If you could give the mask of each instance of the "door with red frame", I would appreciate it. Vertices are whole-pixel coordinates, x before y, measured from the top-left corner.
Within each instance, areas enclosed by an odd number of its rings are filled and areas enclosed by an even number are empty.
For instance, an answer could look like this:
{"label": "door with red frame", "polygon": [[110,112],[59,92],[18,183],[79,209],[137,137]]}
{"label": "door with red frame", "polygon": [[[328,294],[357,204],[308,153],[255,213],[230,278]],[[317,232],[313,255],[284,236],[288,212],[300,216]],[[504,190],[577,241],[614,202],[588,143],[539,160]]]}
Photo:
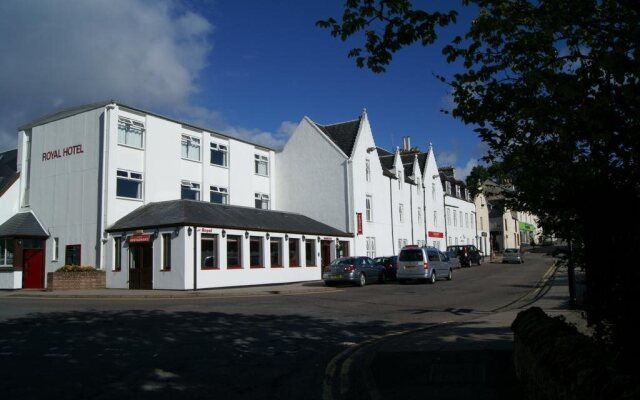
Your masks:
{"label": "door with red frame", "polygon": [[23,288],[32,289],[44,289],[44,249],[28,249],[23,251]]}

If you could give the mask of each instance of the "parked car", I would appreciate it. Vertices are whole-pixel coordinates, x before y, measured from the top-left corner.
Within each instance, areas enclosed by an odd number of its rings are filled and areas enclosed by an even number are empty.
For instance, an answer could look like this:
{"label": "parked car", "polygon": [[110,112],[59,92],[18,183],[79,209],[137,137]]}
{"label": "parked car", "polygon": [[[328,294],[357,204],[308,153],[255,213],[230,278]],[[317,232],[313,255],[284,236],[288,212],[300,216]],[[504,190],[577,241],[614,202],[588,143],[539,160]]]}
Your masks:
{"label": "parked car", "polygon": [[503,254],[503,258],[502,262],[505,263],[524,263],[523,255],[520,251],[519,249],[513,248],[508,248],[504,250]]}
{"label": "parked car", "polygon": [[375,262],[384,266],[386,271],[386,279],[396,279],[397,268],[397,264],[398,256],[386,256],[384,257],[378,257],[374,258]]}
{"label": "parked car", "polygon": [[456,251],[447,251],[443,253],[447,258],[447,260],[449,263],[452,269],[457,269],[462,267],[460,260]]}
{"label": "parked car", "polygon": [[362,286],[369,282],[376,281],[380,283],[384,282],[386,278],[386,271],[384,266],[376,262],[372,259],[368,257],[341,257],[332,261],[331,264],[325,267],[323,273],[323,278],[325,285],[330,286],[339,282],[347,282]]}
{"label": "parked car", "polygon": [[482,261],[482,255],[480,251],[473,245],[452,245],[447,247],[447,251],[454,251],[458,254],[462,267],[470,267],[472,264],[481,265]]}
{"label": "parked car", "polygon": [[397,279],[400,284],[404,283],[408,280],[420,280],[435,283],[437,279],[445,278],[448,280],[452,280],[452,269],[448,262],[444,260],[446,256],[433,247],[405,246],[401,251],[398,258]]}

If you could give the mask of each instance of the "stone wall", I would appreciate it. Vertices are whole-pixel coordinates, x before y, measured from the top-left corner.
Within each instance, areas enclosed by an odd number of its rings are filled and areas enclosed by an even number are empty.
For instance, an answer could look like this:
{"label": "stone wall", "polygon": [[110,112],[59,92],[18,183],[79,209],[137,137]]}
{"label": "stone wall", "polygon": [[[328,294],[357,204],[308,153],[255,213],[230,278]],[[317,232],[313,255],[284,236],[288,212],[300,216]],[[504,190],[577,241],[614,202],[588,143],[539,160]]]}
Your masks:
{"label": "stone wall", "polygon": [[93,271],[89,272],[51,272],[47,273],[47,291],[66,290],[97,289],[104,289],[106,286],[105,272],[101,271]]}

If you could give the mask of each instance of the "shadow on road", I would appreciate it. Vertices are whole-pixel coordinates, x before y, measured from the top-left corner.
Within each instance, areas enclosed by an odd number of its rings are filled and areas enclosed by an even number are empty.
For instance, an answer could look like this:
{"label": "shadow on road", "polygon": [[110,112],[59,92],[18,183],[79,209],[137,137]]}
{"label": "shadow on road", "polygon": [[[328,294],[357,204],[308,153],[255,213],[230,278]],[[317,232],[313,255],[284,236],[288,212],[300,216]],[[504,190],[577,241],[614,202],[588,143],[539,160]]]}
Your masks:
{"label": "shadow on road", "polygon": [[[186,312],[136,311],[113,312],[89,311],[37,314],[0,323],[0,369],[3,397],[9,399],[53,398],[58,399],[156,399],[217,398],[224,399],[247,398],[319,398],[324,369],[329,359],[344,348],[385,332],[388,326],[381,322],[341,324],[331,320],[292,315],[286,316]],[[394,329],[412,329],[419,325],[407,324],[403,326],[394,325]]]}

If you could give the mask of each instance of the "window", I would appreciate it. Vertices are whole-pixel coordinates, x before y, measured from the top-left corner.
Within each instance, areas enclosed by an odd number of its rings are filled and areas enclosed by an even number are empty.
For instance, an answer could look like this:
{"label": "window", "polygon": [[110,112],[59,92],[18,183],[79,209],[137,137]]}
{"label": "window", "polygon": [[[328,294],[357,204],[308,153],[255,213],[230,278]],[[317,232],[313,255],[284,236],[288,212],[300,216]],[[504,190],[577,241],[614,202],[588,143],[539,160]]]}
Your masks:
{"label": "window", "polygon": [[282,253],[282,238],[270,238],[270,248],[271,268],[278,268],[283,266]]}
{"label": "window", "polygon": [[375,258],[376,254],[376,252],[375,237],[366,237],[366,247],[367,257],[374,258]]}
{"label": "window", "polygon": [[56,236],[53,240],[52,257],[52,261],[58,261],[59,255],[59,238],[57,237]]}
{"label": "window", "polygon": [[460,225],[458,226],[463,227],[463,212],[461,211],[459,211],[459,221]]}
{"label": "window", "polygon": [[228,189],[226,188],[215,186],[210,186],[210,202],[214,203],[223,204],[228,204]]}
{"label": "window", "polygon": [[81,245],[67,245],[65,249],[65,265],[81,265]]}
{"label": "window", "polygon": [[162,251],[161,270],[171,270],[171,239],[172,233],[164,233],[161,235],[162,239]]}
{"label": "window", "polygon": [[465,197],[467,201],[470,201],[470,193],[467,188],[466,190],[465,188]]}
{"label": "window", "polygon": [[456,227],[457,225],[457,213],[454,209],[453,214],[453,226]]}
{"label": "window", "polygon": [[451,183],[447,181],[446,180],[445,185],[446,194],[451,195]]}
{"label": "window", "polygon": [[226,167],[228,166],[228,149],[226,145],[219,144],[212,142],[210,144],[210,164]]}
{"label": "window", "polygon": [[268,210],[269,208],[269,195],[260,193],[255,193],[255,208]]}
{"label": "window", "polygon": [[504,230],[507,231],[508,231],[508,226],[506,218],[504,221]]}
{"label": "window", "polygon": [[114,255],[113,270],[116,271],[121,271],[122,263],[122,246],[123,238],[121,237],[114,237]]}
{"label": "window", "polygon": [[23,206],[29,206],[30,189],[31,155],[32,150],[31,147],[31,143],[32,139],[31,130],[28,130],[25,134],[25,165],[22,167],[26,169],[26,173],[24,176],[24,185],[23,202]]}
{"label": "window", "polygon": [[483,230],[484,230],[484,228],[483,217],[480,217],[480,229]]}
{"label": "window", "polygon": [[256,154],[254,155],[255,169],[255,173],[259,175],[265,176],[269,176],[269,166],[268,157],[266,156]]}
{"label": "window", "polygon": [[292,267],[299,267],[300,265],[300,240],[298,239],[294,239],[290,238],[289,241],[289,266]]}
{"label": "window", "polygon": [[310,239],[305,241],[305,257],[306,265],[307,267],[311,267],[316,266],[316,255],[315,248],[316,242],[314,239]]}
{"label": "window", "polygon": [[11,267],[13,266],[14,255],[13,248],[13,239],[0,239],[0,266]]}
{"label": "window", "polygon": [[122,170],[117,170],[117,175],[116,196],[123,198],[142,199],[142,191],[143,177],[142,173],[135,172]]}
{"label": "window", "polygon": [[403,174],[400,170],[398,173],[398,187],[401,191],[403,184]]}
{"label": "window", "polygon": [[434,183],[432,183],[432,200],[435,201],[436,199],[436,184]]}
{"label": "window", "polygon": [[474,229],[474,225],[475,221],[474,221],[475,219],[473,214],[470,214],[470,225],[471,229]]}
{"label": "window", "polygon": [[143,138],[145,129],[143,123],[138,121],[123,117],[119,117],[118,122],[118,144],[139,148],[143,148]]}
{"label": "window", "polygon": [[206,234],[202,234],[201,241],[201,269],[219,269],[218,252],[218,235]]}
{"label": "window", "polygon": [[458,185],[455,186],[456,190],[456,197],[461,198],[461,187]]}
{"label": "window", "polygon": [[433,226],[436,227],[438,226],[437,217],[437,211],[434,211],[433,218]]}
{"label": "window", "polygon": [[227,235],[227,269],[242,269],[242,236],[232,235]]}
{"label": "window", "polygon": [[368,159],[366,159],[365,164],[365,170],[366,180],[367,182],[371,182],[371,171],[370,160]]}
{"label": "window", "polygon": [[263,257],[263,237],[251,236],[250,239],[250,268],[264,268]]}
{"label": "window", "polygon": [[187,135],[182,135],[181,142],[181,154],[182,158],[194,161],[200,161],[200,139],[198,138]]}
{"label": "window", "polygon": [[399,204],[399,222],[403,223],[404,221],[404,208],[403,204]]}
{"label": "window", "polygon": [[469,228],[469,217],[468,213],[464,213],[465,225],[466,228]]}
{"label": "window", "polygon": [[200,184],[187,181],[181,181],[181,199],[200,200]]}
{"label": "window", "polygon": [[372,196],[368,195],[366,197],[366,221],[372,221]]}
{"label": "window", "polygon": [[421,222],[422,220],[422,209],[419,207],[418,206],[417,213],[418,222]]}
{"label": "window", "polygon": [[446,220],[448,221],[446,221],[448,225],[451,225],[451,211],[448,207],[446,210]]}

